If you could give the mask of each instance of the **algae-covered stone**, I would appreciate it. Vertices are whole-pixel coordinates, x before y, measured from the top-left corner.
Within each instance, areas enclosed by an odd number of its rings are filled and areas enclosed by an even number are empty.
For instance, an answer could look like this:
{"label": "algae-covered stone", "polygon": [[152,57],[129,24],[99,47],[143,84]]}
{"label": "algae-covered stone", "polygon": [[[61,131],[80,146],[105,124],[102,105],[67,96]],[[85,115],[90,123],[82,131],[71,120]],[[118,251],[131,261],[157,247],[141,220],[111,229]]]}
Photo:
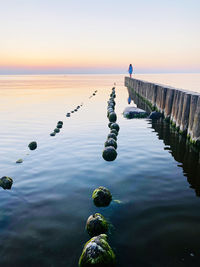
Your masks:
{"label": "algae-covered stone", "polygon": [[37,147],[37,143],[34,141],[30,143],[29,144],[28,146],[30,150],[35,150]]}
{"label": "algae-covered stone", "polygon": [[97,213],[90,216],[89,217],[86,223],[86,228],[88,233],[91,237],[99,235],[107,232],[108,230],[108,224],[106,220],[100,213]]}
{"label": "algae-covered stone", "polygon": [[112,122],[116,122],[117,118],[117,116],[115,112],[113,112],[109,114],[109,121]]}
{"label": "algae-covered stone", "polygon": [[15,162],[18,163],[22,163],[23,161],[23,159],[19,159]]}
{"label": "algae-covered stone", "polygon": [[100,186],[100,187],[94,190],[92,196],[94,203],[97,207],[104,207],[109,205],[112,199],[112,196],[109,190],[106,188],[102,186]]}
{"label": "algae-covered stone", "polygon": [[54,132],[50,133],[50,136],[55,136],[56,134],[57,133]]}
{"label": "algae-covered stone", "polygon": [[117,149],[117,145],[116,141],[112,138],[109,138],[105,143],[105,147],[111,146],[115,148],[116,149]]}
{"label": "algae-covered stone", "polygon": [[120,127],[119,126],[117,123],[112,123],[110,127],[112,129],[114,129],[119,132]]}
{"label": "algae-covered stone", "polygon": [[116,159],[117,155],[117,153],[114,147],[112,146],[107,146],[109,147],[105,147],[103,151],[102,156],[104,159],[104,160],[109,161],[114,161]]}
{"label": "algae-covered stone", "polygon": [[125,110],[123,112],[124,117],[128,119],[139,118],[145,118],[149,115],[148,114],[145,110],[135,107],[131,107],[133,106],[125,108]]}
{"label": "algae-covered stone", "polygon": [[114,129],[113,129],[109,132],[112,133],[113,133],[117,136],[118,135],[118,131]]}
{"label": "algae-covered stone", "polygon": [[82,252],[81,256],[79,260],[79,267],[106,267],[112,267],[116,266],[116,258],[114,253],[109,245],[107,241],[107,235],[105,234],[101,234],[101,235],[91,238],[85,245]]}
{"label": "algae-covered stone", "polygon": [[60,129],[56,128],[54,130],[55,133],[59,133],[60,131]]}
{"label": "algae-covered stone", "polygon": [[0,180],[0,186],[4,189],[11,189],[13,183],[13,179],[9,177],[5,176],[3,176]]}
{"label": "algae-covered stone", "polygon": [[113,133],[108,134],[108,138],[107,136],[108,139],[111,138],[115,140],[116,142],[117,140],[117,136]]}

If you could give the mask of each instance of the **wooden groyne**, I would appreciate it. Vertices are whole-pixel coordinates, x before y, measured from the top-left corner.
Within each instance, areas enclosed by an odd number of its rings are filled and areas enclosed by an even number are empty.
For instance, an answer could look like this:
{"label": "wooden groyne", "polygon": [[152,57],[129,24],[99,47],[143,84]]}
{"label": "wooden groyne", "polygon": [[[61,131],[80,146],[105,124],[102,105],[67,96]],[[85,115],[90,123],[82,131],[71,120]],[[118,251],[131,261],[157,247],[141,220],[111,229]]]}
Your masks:
{"label": "wooden groyne", "polygon": [[187,135],[191,142],[199,146],[200,146],[200,94],[197,93],[175,88],[168,86],[158,84],[140,80],[127,77],[125,77],[125,86],[129,88],[129,90],[134,90],[138,96],[140,96],[144,101],[148,103],[152,110],[157,110],[161,112],[166,120],[170,121],[172,125],[180,132],[178,133]]}

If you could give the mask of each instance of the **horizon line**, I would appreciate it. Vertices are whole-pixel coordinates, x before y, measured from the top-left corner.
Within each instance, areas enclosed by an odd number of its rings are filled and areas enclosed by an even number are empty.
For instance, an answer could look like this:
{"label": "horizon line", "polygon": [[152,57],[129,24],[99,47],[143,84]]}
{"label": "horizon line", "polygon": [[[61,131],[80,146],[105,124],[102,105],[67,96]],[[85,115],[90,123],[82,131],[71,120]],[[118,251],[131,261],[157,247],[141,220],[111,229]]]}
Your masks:
{"label": "horizon line", "polygon": [[[128,73],[107,73],[101,72],[97,73],[91,72],[86,73],[80,72],[81,73],[77,72],[78,73],[0,73],[0,76],[21,76],[25,75],[29,76],[46,75],[123,75],[128,76]],[[195,71],[191,72],[185,71],[179,72],[181,71],[174,72],[174,71],[172,72],[143,72],[133,73],[133,77],[135,75],[140,75],[147,74],[145,75],[152,74],[200,74],[200,71]]]}

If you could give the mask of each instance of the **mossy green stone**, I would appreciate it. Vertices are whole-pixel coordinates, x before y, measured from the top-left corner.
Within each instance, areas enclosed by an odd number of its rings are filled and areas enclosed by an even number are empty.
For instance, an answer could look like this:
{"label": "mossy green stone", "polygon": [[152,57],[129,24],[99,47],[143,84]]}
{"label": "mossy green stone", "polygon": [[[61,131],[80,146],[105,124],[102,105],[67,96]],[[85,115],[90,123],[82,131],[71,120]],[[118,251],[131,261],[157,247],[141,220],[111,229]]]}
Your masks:
{"label": "mossy green stone", "polygon": [[109,205],[112,200],[112,196],[109,190],[106,188],[102,186],[100,186],[100,187],[94,190],[92,196],[94,203],[97,207],[105,207]]}
{"label": "mossy green stone", "polygon": [[0,185],[4,190],[7,189],[11,189],[13,183],[13,179],[11,177],[3,176],[0,180]]}
{"label": "mossy green stone", "polygon": [[60,129],[56,128],[54,130],[55,133],[59,133],[60,131]]}
{"label": "mossy green stone", "polygon": [[101,234],[101,235],[91,238],[85,245],[82,252],[81,256],[79,260],[79,267],[115,267],[116,265],[116,258],[114,253],[109,245],[107,241],[107,235],[105,234]]}
{"label": "mossy green stone", "polygon": [[100,213],[95,213],[97,214],[90,215],[86,223],[86,229],[88,233],[91,237],[99,235],[107,232],[108,230],[108,224],[106,220]]}
{"label": "mossy green stone", "polygon": [[35,150],[37,147],[37,143],[34,141],[30,143],[29,144],[28,146],[30,150]]}
{"label": "mossy green stone", "polygon": [[115,139],[113,140],[117,141],[117,136],[113,133],[109,133],[111,134],[108,134],[107,138],[109,139],[110,138]]}
{"label": "mossy green stone", "polygon": [[23,161],[23,159],[19,159],[15,162],[18,163],[22,163]]}
{"label": "mossy green stone", "polygon": [[112,122],[116,122],[117,118],[117,116],[115,112],[113,112],[109,114],[109,121]]}
{"label": "mossy green stone", "polygon": [[109,127],[112,129],[114,129],[119,132],[120,127],[119,126],[117,123],[111,123],[113,124]]}
{"label": "mossy green stone", "polygon": [[112,138],[109,138],[105,143],[105,147],[111,146],[115,148],[116,149],[117,149],[117,145],[116,141]]}

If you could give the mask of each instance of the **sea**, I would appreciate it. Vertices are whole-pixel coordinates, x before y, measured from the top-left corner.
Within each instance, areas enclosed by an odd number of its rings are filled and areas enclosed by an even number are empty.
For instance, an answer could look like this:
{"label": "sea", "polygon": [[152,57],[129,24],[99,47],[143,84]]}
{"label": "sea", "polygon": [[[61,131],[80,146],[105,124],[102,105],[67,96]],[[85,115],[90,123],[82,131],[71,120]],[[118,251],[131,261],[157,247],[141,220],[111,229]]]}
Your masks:
{"label": "sea", "polygon": [[[116,256],[117,267],[195,267],[200,265],[200,152],[192,147],[165,122],[161,121],[153,122],[149,119],[125,119],[122,111],[128,106],[137,105],[134,99],[128,104],[128,91],[124,84],[124,74],[116,75],[16,75],[0,76],[0,177],[7,176],[14,180],[11,190],[5,190],[0,187],[0,267],[76,267],[85,244],[90,238],[85,228],[87,218],[94,213],[101,213],[109,223],[108,241]],[[117,122],[120,127],[117,143],[117,158],[111,162],[105,161],[102,156],[105,142],[109,133],[107,113],[107,102],[113,87],[116,88],[116,104]],[[200,74],[136,74],[134,78],[167,85],[200,93]],[[95,207],[92,198],[93,189],[104,186],[110,190],[113,200],[108,207]],[[63,121],[63,126],[55,136],[50,136],[56,127],[58,121]],[[37,141],[37,149],[31,150],[27,147],[31,141]],[[19,159],[23,159],[23,163],[15,163]],[[72,112],[79,106],[78,111]],[[70,117],[65,116],[70,112]]]}

